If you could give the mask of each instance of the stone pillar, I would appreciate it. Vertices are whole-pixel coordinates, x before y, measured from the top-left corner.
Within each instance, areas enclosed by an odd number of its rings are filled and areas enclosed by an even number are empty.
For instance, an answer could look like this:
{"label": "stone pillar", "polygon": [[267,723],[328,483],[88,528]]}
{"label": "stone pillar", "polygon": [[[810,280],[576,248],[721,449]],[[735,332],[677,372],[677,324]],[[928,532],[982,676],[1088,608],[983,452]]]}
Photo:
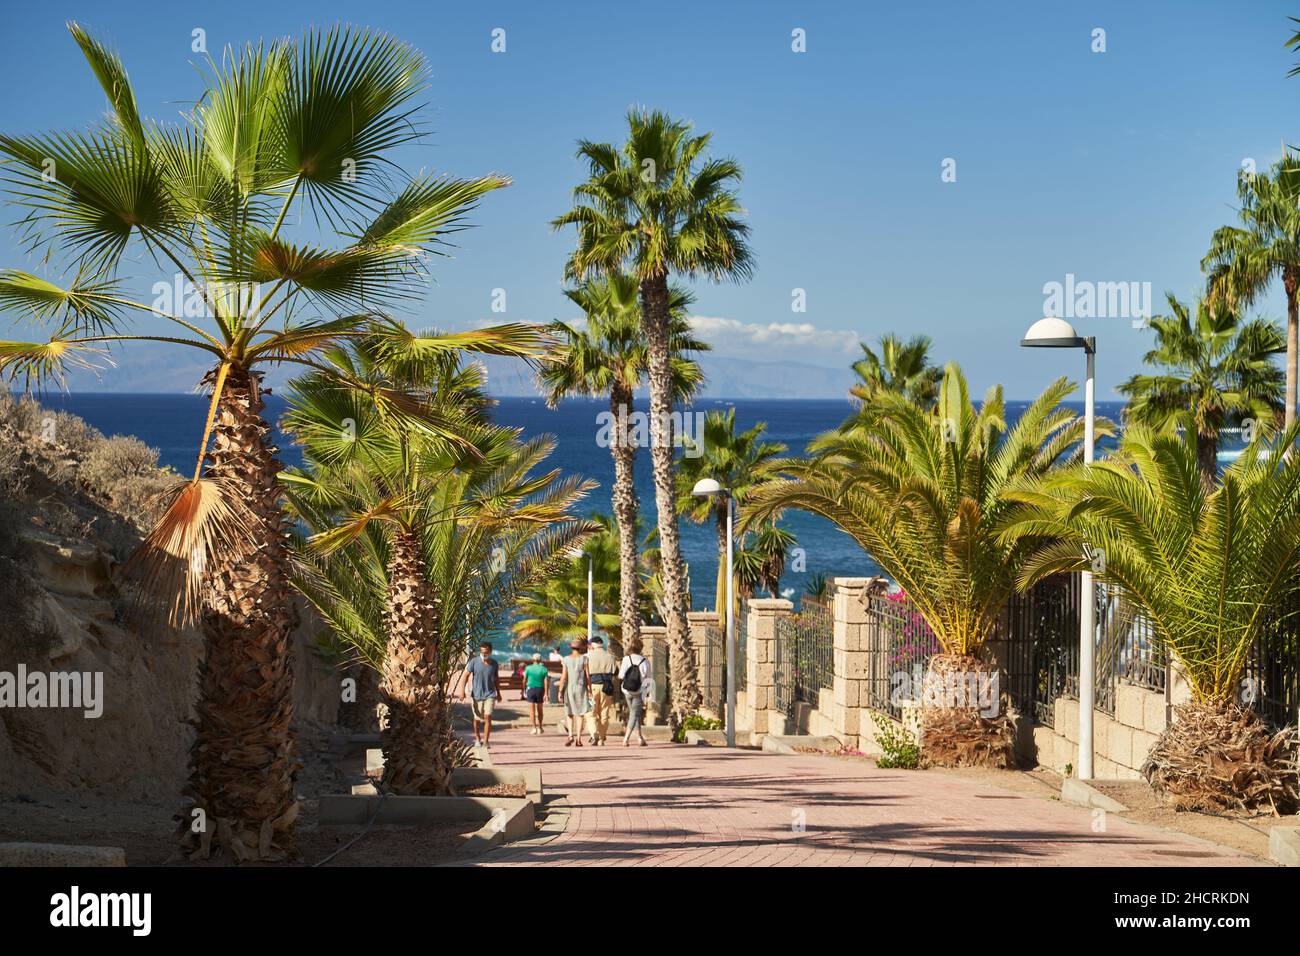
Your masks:
{"label": "stone pillar", "polygon": [[866,633],[869,618],[864,600],[869,590],[879,579],[875,578],[835,578],[832,583],[833,613],[833,704],[832,721],[835,735],[845,747],[857,749],[860,744],[860,709],[868,699],[865,686],[869,673],[869,646]]}
{"label": "stone pillar", "polygon": [[775,672],[777,620],[793,613],[793,603],[783,599],[751,599],[748,603],[748,616],[746,628],[746,677],[745,714],[737,718],[737,726],[749,726],[751,745],[759,745],[768,733],[781,734],[784,730],[784,715],[776,711]]}
{"label": "stone pillar", "polygon": [[667,627],[661,626],[641,624],[640,633],[643,644],[643,655],[650,660],[654,694],[646,699],[646,710],[644,720],[647,725],[659,725],[666,722],[666,703],[669,671],[669,654],[667,644]]}

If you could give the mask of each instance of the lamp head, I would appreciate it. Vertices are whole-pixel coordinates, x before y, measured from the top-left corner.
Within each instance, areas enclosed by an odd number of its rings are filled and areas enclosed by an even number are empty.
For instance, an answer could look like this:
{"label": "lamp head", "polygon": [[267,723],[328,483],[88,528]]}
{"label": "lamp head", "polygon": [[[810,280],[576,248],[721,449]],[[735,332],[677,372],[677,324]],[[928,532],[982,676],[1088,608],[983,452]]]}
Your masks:
{"label": "lamp head", "polygon": [[719,494],[725,492],[717,480],[710,478],[701,478],[693,487],[691,492],[693,496],[702,497],[707,497]]}
{"label": "lamp head", "polygon": [[1082,348],[1089,352],[1093,350],[1094,339],[1079,336],[1071,324],[1066,320],[1056,317],[1045,317],[1034,323],[1026,332],[1020,343],[1022,347],[1073,348]]}

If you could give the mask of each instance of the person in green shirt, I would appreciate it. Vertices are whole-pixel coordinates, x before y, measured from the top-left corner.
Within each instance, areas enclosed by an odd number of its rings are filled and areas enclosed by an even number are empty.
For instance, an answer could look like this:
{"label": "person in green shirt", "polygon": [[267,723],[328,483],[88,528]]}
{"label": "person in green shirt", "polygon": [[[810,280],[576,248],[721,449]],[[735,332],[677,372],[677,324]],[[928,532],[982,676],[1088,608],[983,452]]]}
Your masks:
{"label": "person in green shirt", "polygon": [[529,734],[538,735],[544,733],[543,709],[550,683],[549,670],[543,662],[540,653],[534,653],[531,664],[524,669],[525,697],[529,703],[530,716],[533,726]]}

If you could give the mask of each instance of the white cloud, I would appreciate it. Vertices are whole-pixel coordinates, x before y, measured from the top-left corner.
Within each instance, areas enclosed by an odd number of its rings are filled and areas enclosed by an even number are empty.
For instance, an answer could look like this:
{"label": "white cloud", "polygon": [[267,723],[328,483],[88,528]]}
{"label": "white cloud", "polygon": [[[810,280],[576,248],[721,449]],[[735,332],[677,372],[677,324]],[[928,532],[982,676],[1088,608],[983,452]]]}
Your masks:
{"label": "white cloud", "polygon": [[[740,350],[761,349],[769,355],[774,347],[781,348],[810,349],[837,354],[856,353],[860,340],[858,333],[852,331],[820,329],[811,323],[746,323],[735,319],[705,316],[691,316],[690,321],[697,334],[721,352],[736,348]],[[793,354],[788,358],[797,359]]]}

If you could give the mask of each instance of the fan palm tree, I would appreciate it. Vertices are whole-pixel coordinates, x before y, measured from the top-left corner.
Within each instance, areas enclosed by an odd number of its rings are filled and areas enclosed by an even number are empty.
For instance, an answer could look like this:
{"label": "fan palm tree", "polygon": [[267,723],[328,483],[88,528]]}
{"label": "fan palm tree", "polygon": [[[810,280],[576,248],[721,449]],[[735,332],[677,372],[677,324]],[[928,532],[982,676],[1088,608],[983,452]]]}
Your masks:
{"label": "fan palm tree", "polygon": [[[639,508],[634,473],[637,444],[630,429],[634,393],[647,371],[646,343],[641,328],[638,280],[621,272],[590,279],[564,292],[586,315],[586,329],[579,329],[558,321],[549,328],[558,343],[539,370],[538,379],[550,408],[569,395],[609,396],[611,423],[609,445],[615,469],[611,504],[619,532],[620,556],[620,612],[624,616],[621,628],[625,642],[639,637],[637,527]],[[674,395],[680,400],[691,396],[703,381],[703,372],[687,353],[708,350],[711,346],[693,336],[686,312],[694,296],[674,284],[670,289],[670,358]]]}
{"label": "fan palm tree", "polygon": [[1117,389],[1131,401],[1124,414],[1132,421],[1163,429],[1188,419],[1197,432],[1201,474],[1208,483],[1217,479],[1219,434],[1223,427],[1249,420],[1260,423],[1261,430],[1270,430],[1282,411],[1283,377],[1272,356],[1286,347],[1282,333],[1273,323],[1260,319],[1243,323],[1237,313],[1225,303],[1196,302],[1194,320],[1189,307],[1168,293],[1170,315],[1153,317],[1149,323],[1156,333],[1156,347],[1145,355],[1144,363],[1168,370],[1161,373],[1135,375]]}
{"label": "fan palm tree", "polygon": [[735,425],[735,408],[731,407],[725,412],[711,411],[706,414],[700,442],[685,438],[685,454],[678,467],[676,508],[698,525],[714,518],[717,542],[718,565],[715,609],[722,609],[725,605],[728,502],[726,496],[696,497],[691,492],[700,479],[712,478],[729,491],[738,509],[742,508],[757,488],[779,476],[780,455],[787,450],[785,445],[761,440],[767,426],[763,421],[738,435]]}
{"label": "fan palm tree", "polygon": [[[0,308],[18,311],[51,330],[45,342],[0,341],[0,371],[29,381],[61,380],[66,368],[90,366],[106,347],[129,340],[164,341],[208,357],[211,400],[194,478],[173,491],[162,519],[131,566],[144,593],[172,601],[174,619],[200,618],[205,641],[181,838],[205,854],[215,840],[238,859],[278,857],[291,850],[296,814],[287,535],[279,504],[277,460],[263,412],[262,369],[281,362],[316,368],[321,350],[364,329],[381,330],[394,354],[474,348],[511,355],[536,353],[536,336],[517,326],[433,339],[413,336],[382,311],[418,293],[412,285],[428,256],[484,194],[507,184],[500,176],[469,180],[419,175],[385,195],[394,177],[391,151],[418,136],[413,103],[427,82],[428,64],[416,50],[388,36],[344,27],[226,52],[220,64],[213,62],[197,104],[178,124],[142,120],[122,62],[114,53],[75,24],[69,27],[109,100],[109,120],[87,131],[0,138],[9,196],[26,213],[20,227],[33,253],[63,256],[70,278],[62,283],[11,269],[0,274]],[[128,249],[146,252],[189,288],[195,308],[162,308],[132,299],[117,272]],[[336,249],[286,237],[285,228],[305,206],[339,236]],[[433,431],[446,430],[395,392],[376,389],[371,399]],[[127,334],[122,327],[134,315],[170,325],[159,334]]]}
{"label": "fan palm tree", "polygon": [[653,470],[670,659],[673,704],[672,720],[677,724],[698,709],[700,698],[695,662],[687,628],[685,572],[674,503],[670,321],[670,274],[703,275],[716,280],[748,278],[753,265],[746,242],[747,228],[733,186],[741,177],[740,165],[731,159],[703,159],[711,135],[694,135],[689,124],[671,119],[662,112],[633,109],[628,113],[628,138],[622,147],[580,140],[578,155],[589,163],[589,178],[574,189],[575,207],[553,220],[554,227],[577,226],[577,246],[565,268],[573,278],[626,270],[636,277],[640,285],[650,401]]}
{"label": "fan palm tree", "polygon": [[1280,279],[1287,303],[1284,423],[1288,428],[1295,420],[1297,400],[1298,331],[1300,327],[1300,156],[1289,151],[1267,174],[1241,172],[1238,178],[1239,226],[1223,226],[1214,232],[1209,250],[1201,265],[1209,274],[1208,289],[1213,301],[1226,301],[1245,307],[1257,301],[1275,279]]}
{"label": "fan palm tree", "polygon": [[860,344],[865,356],[853,364],[853,370],[861,380],[849,390],[852,396],[866,402],[882,392],[903,394],[915,403],[924,407],[932,407],[938,396],[938,389],[943,373],[941,369],[929,364],[928,355],[932,340],[928,336],[918,335],[905,342],[891,332],[881,337],[879,356],[865,343]]}
{"label": "fan palm tree", "polygon": [[[490,632],[521,589],[554,570],[592,529],[568,511],[593,485],[574,479],[560,480],[558,472],[534,473],[555,447],[545,436],[521,443],[517,430],[490,425],[481,414],[467,416],[461,429],[471,448],[411,431],[369,403],[365,390],[339,385],[334,374],[312,373],[292,383],[285,428],[303,441],[306,466],[282,476],[293,511],[312,534],[298,545],[294,583],[349,645],[381,672],[380,697],[389,712],[383,735],[384,774],[380,787],[395,794],[446,794],[457,750],[445,694],[451,666],[464,658],[470,644]],[[480,406],[482,373],[477,366],[462,370],[455,358],[406,364],[398,370],[382,359],[382,343],[369,338],[330,355],[349,379],[376,384],[393,378],[431,384],[429,403],[459,410]]]}
{"label": "fan palm tree", "polygon": [[[1042,475],[1079,455],[1084,421],[1060,404],[1074,387],[1062,378],[1048,387],[1009,429],[1006,424],[1001,386],[992,387],[977,410],[969,400],[965,379],[957,365],[949,364],[942,382],[939,406],[943,417],[931,415],[899,393],[884,393],[875,398],[883,413],[863,428],[826,433],[811,444],[809,459],[786,459],[780,466],[790,477],[769,482],[757,489],[743,513],[742,528],[756,526],[789,507],[824,516],[850,535],[907,592],[949,656],[973,657],[993,632],[1002,608],[1015,587],[1016,577],[1035,544],[1027,539],[1006,544],[999,537],[999,526],[1018,505],[1006,496],[1013,483],[1025,476]],[[1098,422],[1098,434],[1110,433],[1109,422]]]}
{"label": "fan palm tree", "polygon": [[[1264,772],[1270,753],[1278,749],[1261,728],[1259,750],[1242,736],[1236,701],[1248,654],[1260,634],[1293,606],[1300,589],[1300,458],[1287,453],[1300,431],[1294,424],[1270,447],[1261,434],[1212,486],[1200,479],[1197,434],[1164,435],[1142,426],[1129,427],[1117,454],[1090,467],[1072,468],[1028,482],[1010,494],[1026,506],[1004,534],[1005,541],[1057,539],[1022,564],[1018,580],[1022,589],[1055,572],[1084,569],[1083,542],[1105,554],[1103,579],[1121,585],[1147,616],[1155,635],[1187,676],[1193,706],[1158,745],[1148,769],[1153,782],[1209,805],[1294,804],[1297,794],[1294,765],[1283,762]],[[1220,755],[1213,739],[1185,740],[1194,752],[1179,760],[1176,745],[1183,725],[1198,731],[1221,729],[1226,719],[1237,755]],[[1235,767],[1242,746],[1254,755]]]}

